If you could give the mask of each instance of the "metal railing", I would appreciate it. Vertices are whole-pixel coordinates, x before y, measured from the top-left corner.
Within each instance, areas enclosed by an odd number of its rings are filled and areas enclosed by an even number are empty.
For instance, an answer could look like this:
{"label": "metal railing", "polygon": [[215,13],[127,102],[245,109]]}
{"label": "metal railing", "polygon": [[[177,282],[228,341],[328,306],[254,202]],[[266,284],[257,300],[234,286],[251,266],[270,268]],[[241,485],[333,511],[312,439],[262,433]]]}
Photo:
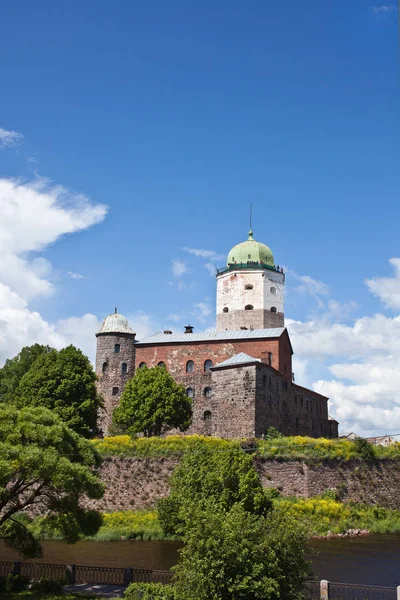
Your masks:
{"label": "metal railing", "polygon": [[0,561],[0,576],[6,576],[9,574],[19,574],[24,575],[34,580],[40,579],[42,577],[59,580],[64,580],[71,584],[77,583],[82,584],[113,585],[126,586],[133,582],[150,583],[161,583],[166,584],[170,583],[172,576],[172,571],[164,571],[116,567],[108,567],[84,565],[75,565],[38,563],[14,561]]}
{"label": "metal railing", "polygon": [[61,580],[66,578],[66,569],[65,565],[53,564],[40,564],[36,563],[20,562],[20,574],[31,578],[36,580],[42,577],[53,579]]}
{"label": "metal railing", "polygon": [[272,266],[263,262],[249,261],[248,262],[232,263],[222,268],[216,269],[217,275],[227,272],[240,269],[267,269],[279,273],[283,273],[283,269],[277,266]]}
{"label": "metal railing", "polygon": [[76,565],[75,572],[75,583],[86,583],[102,585],[123,585],[126,583],[124,575],[125,570],[122,568]]}
{"label": "metal railing", "polygon": [[320,582],[307,582],[306,587],[308,598],[310,600],[400,600],[400,587],[375,586],[359,584],[355,584],[336,582],[330,582],[323,580]]}

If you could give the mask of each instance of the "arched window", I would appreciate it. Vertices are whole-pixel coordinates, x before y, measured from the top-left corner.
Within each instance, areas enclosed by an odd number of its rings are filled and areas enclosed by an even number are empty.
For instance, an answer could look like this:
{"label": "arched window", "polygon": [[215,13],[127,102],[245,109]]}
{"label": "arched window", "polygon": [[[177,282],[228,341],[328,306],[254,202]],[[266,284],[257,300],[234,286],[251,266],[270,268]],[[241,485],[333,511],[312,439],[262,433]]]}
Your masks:
{"label": "arched window", "polygon": [[120,351],[120,344],[115,344],[114,347],[114,351],[115,353],[119,353]]}
{"label": "arched window", "polygon": [[245,286],[245,290],[249,290],[253,289],[253,285],[251,284],[246,284]]}
{"label": "arched window", "polygon": [[277,312],[277,308],[273,306],[272,308],[271,306],[271,311],[272,313],[276,313]]}
{"label": "arched window", "polygon": [[122,374],[126,374],[128,369],[127,364],[128,363],[122,363],[121,368],[121,372]]}
{"label": "arched window", "polygon": [[204,420],[206,421],[211,420],[211,418],[212,416],[210,411],[205,411],[203,417]]}
{"label": "arched window", "polygon": [[192,360],[188,360],[186,364],[186,372],[189,373],[193,373],[194,371],[194,362]]}
{"label": "arched window", "polygon": [[112,390],[112,395],[114,396],[118,394],[119,392],[119,388],[117,387],[113,387]]}
{"label": "arched window", "polygon": [[186,389],[186,393],[189,398],[194,398],[194,389],[190,387],[189,387]]}
{"label": "arched window", "polygon": [[164,362],[163,361],[159,361],[157,366],[161,367],[165,367],[166,366]]}
{"label": "arched window", "polygon": [[204,397],[211,397],[212,395],[212,388],[208,387],[205,387],[203,393]]}
{"label": "arched window", "polygon": [[108,371],[108,363],[106,362],[104,362],[102,366],[102,372],[105,373]]}
{"label": "arched window", "polygon": [[143,368],[147,366],[145,362],[141,362],[139,365],[139,368]]}
{"label": "arched window", "polygon": [[210,371],[211,367],[213,366],[213,362],[209,359],[205,361],[204,366],[204,370],[205,372]]}
{"label": "arched window", "polygon": [[249,305],[251,304],[245,306],[245,310],[253,310],[253,305]]}
{"label": "arched window", "polygon": [[273,285],[270,289],[270,293],[273,295],[275,295],[277,291],[275,287]]}
{"label": "arched window", "polygon": [[224,314],[225,313],[229,312],[229,308],[228,307],[224,307],[223,310]]}

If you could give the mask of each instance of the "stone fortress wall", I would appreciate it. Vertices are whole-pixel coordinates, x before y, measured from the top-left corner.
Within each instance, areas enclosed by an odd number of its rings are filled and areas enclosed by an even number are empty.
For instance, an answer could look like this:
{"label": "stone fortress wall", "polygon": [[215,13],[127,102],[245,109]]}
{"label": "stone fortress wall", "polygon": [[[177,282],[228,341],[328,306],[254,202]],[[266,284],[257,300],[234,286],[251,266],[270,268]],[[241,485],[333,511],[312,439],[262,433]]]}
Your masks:
{"label": "stone fortress wall", "polygon": [[[267,460],[256,458],[255,464],[263,486],[276,488],[285,496],[313,497],[333,488],[340,491],[342,499],[372,504],[378,503],[382,506],[400,510],[400,460],[379,460],[369,461],[353,460],[345,462],[330,460],[322,460],[314,464],[297,461]],[[106,486],[106,492],[101,500],[89,500],[86,505],[107,512],[121,510],[133,510],[153,507],[157,499],[167,496],[169,492],[169,480],[175,467],[179,462],[179,457],[141,458],[136,457],[126,458],[113,457],[104,459],[100,471],[101,477]]]}

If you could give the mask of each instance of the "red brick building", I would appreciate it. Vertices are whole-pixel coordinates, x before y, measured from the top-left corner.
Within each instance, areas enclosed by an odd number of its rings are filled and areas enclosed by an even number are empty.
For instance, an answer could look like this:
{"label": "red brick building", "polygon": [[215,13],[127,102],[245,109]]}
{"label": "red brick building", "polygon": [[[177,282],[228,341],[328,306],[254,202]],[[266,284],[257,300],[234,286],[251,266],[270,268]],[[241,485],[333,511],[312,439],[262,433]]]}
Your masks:
{"label": "red brick building", "polygon": [[105,399],[105,412],[102,418],[103,429],[107,431],[111,420],[112,410],[117,406],[125,384],[138,368],[164,365],[178,383],[183,384],[188,394],[193,400],[193,420],[190,432],[223,437],[239,437],[262,436],[270,425],[285,434],[333,437],[338,436],[338,423],[327,415],[327,398],[294,383],[292,368],[293,351],[288,333],[284,325],[284,275],[282,269],[275,266],[272,253],[268,247],[255,241],[251,231],[248,240],[234,247],[229,254],[226,267],[217,271],[217,330],[212,332],[195,333],[190,325],[181,333],[162,331],[138,341],[124,316],[115,313],[108,316],[97,336],[96,371],[99,377],[99,387]]}

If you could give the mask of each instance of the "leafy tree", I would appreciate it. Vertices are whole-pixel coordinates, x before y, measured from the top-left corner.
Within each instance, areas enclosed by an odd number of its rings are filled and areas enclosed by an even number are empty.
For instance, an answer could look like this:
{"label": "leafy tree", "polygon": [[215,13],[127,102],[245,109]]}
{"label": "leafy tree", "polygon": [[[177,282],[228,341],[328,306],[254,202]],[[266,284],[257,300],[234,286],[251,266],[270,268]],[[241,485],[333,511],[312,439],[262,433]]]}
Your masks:
{"label": "leafy tree", "polygon": [[[99,465],[100,459],[93,445],[68,427],[54,412],[44,408],[27,407],[19,410],[14,406],[2,406],[0,410],[0,535],[8,546],[29,557],[41,555],[40,538],[45,531],[57,531],[70,543],[76,542],[83,535],[94,535],[101,524],[101,517],[97,512],[83,509],[79,503],[84,495],[90,498],[101,498],[104,488],[93,469]],[[35,529],[30,526],[27,513],[33,510],[46,513],[46,517],[40,520]]]}
{"label": "leafy tree", "polygon": [[88,437],[92,434],[96,427],[98,409],[102,406],[101,396],[97,393],[96,382],[96,375],[88,358],[78,349],[71,345],[59,351],[53,349],[39,356],[28,371],[23,375],[16,392],[18,406],[43,406],[53,410],[73,429],[81,435]]}
{"label": "leafy tree", "polygon": [[292,518],[279,509],[272,510],[266,517],[260,517],[246,511],[241,504],[236,504],[227,512],[211,501],[203,509],[192,512],[184,538],[184,546],[180,553],[180,560],[175,568],[174,585],[176,598],[180,600],[262,600],[299,600],[304,598],[303,588],[310,571],[304,555],[307,538],[306,531]]}
{"label": "leafy tree", "polygon": [[257,515],[263,515],[271,508],[272,502],[265,494],[254,466],[253,458],[238,447],[233,445],[220,450],[209,448],[199,441],[190,451],[184,454],[181,462],[172,475],[170,496],[159,501],[157,506],[161,525],[165,533],[174,534],[183,532],[192,512],[200,509],[212,498],[216,505],[224,510],[228,510],[236,504],[240,504],[244,510]]}
{"label": "leafy tree", "polygon": [[22,349],[18,355],[11,359],[7,359],[4,365],[0,370],[0,402],[12,402],[16,399],[18,386],[22,378],[29,370],[35,362],[38,357],[52,350],[50,347],[38,344],[22,348]]}
{"label": "leafy tree", "polygon": [[164,367],[149,368],[145,367],[137,370],[135,376],[127,382],[118,407],[113,412],[113,423],[116,428],[131,434],[143,433],[145,437],[158,436],[171,429],[175,428],[185,431],[191,423],[192,407],[191,401],[182,385],[176,383],[172,377]]}

